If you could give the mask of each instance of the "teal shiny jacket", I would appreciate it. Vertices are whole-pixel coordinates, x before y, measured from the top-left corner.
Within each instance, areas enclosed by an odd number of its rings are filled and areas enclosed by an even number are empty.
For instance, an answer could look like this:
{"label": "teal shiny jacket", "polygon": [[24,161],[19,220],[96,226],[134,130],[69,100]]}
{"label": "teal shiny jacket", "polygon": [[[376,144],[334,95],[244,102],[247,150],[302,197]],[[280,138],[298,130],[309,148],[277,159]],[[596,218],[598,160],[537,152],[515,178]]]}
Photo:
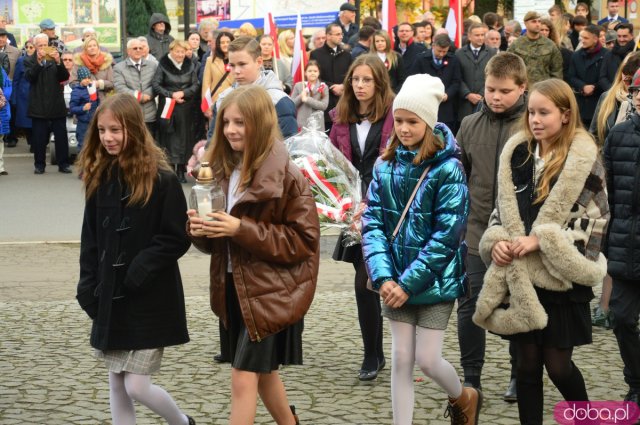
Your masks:
{"label": "teal shiny jacket", "polygon": [[[465,234],[469,205],[469,198],[464,169],[459,159],[459,150],[454,136],[445,125],[438,123],[433,133],[444,142],[446,146],[433,157],[416,166],[412,162],[416,154],[400,146],[393,161],[378,161],[373,172],[373,179],[368,192],[368,205],[362,216],[363,253],[368,273],[375,288],[390,280],[397,282],[409,296],[407,303],[420,305],[451,301],[464,294],[467,285],[464,261],[466,254]],[[416,195],[394,241],[391,237],[405,206],[423,171],[429,164],[431,168]]]}

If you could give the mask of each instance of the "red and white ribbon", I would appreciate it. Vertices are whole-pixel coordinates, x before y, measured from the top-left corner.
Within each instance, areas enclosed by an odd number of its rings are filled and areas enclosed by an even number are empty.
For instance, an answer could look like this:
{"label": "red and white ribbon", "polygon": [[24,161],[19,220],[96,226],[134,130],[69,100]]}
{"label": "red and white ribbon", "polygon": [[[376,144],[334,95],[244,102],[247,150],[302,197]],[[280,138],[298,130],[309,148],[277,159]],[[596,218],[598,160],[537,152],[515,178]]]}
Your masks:
{"label": "red and white ribbon", "polygon": [[143,93],[141,91],[137,90],[136,89],[133,93],[133,95],[139,103],[142,99],[142,97]]}
{"label": "red and white ribbon", "polygon": [[332,202],[333,206],[329,206],[321,203],[316,202],[317,210],[319,214],[325,215],[329,218],[336,221],[343,221],[348,210],[352,208],[353,202],[350,197],[342,197],[336,187],[328,181],[321,175],[316,162],[311,156],[300,158],[300,163],[302,167],[303,174],[310,180],[310,183],[318,187]]}
{"label": "red and white ribbon", "polygon": [[176,102],[176,100],[171,98],[166,97],[168,98],[165,98],[165,104],[161,114],[161,118],[169,120],[171,118]]}

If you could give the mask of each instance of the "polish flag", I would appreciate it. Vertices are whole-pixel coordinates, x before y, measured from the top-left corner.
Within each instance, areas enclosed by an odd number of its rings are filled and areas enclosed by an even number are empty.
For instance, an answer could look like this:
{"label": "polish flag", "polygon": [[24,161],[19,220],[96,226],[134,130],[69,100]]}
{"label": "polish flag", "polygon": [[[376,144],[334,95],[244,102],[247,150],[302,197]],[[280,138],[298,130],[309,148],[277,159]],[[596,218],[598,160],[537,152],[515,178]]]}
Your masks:
{"label": "polish flag", "polygon": [[209,110],[210,110],[213,105],[213,102],[211,92],[211,88],[208,88],[202,100],[201,105],[201,109],[203,113],[204,113]]}
{"label": "polish flag", "polygon": [[161,118],[169,120],[171,118],[176,102],[176,100],[171,98],[166,97],[168,98],[165,98],[165,104],[161,114]]}
{"label": "polish flag", "polygon": [[268,12],[265,16],[264,33],[270,35],[273,41],[274,46],[273,53],[273,58],[280,59],[280,53],[278,41],[278,33],[277,29],[272,13]]}
{"label": "polish flag", "polygon": [[395,0],[383,0],[382,5],[382,29],[388,32],[391,43],[391,49],[394,49],[395,36],[393,32],[393,28],[397,25],[397,21],[396,8]]}
{"label": "polish flag", "polygon": [[450,0],[449,3],[450,8],[448,14],[445,26],[448,32],[450,37],[454,42],[455,46],[459,48],[461,47],[462,39],[463,21],[462,0]]}
{"label": "polish flag", "polygon": [[292,59],[291,71],[294,85],[298,82],[304,82],[304,75],[306,55],[305,43],[302,31],[302,23],[300,14],[298,11],[295,33],[294,45]]}
{"label": "polish flag", "polygon": [[95,101],[98,99],[97,90],[95,84],[92,83],[88,85],[87,88],[90,98],[91,101]]}
{"label": "polish flag", "polygon": [[139,103],[142,99],[142,91],[136,90],[135,90],[133,94],[133,95]]}

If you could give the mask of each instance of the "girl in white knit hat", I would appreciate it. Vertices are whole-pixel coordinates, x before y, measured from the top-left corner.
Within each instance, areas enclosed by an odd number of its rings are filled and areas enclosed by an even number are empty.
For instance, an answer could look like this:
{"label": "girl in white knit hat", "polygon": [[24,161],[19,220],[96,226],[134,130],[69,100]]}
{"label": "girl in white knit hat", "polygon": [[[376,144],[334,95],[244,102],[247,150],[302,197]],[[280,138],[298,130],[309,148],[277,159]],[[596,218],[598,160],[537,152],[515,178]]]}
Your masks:
{"label": "girl in white knit hat", "polygon": [[414,403],[413,368],[415,364],[445,391],[449,400],[445,416],[450,416],[452,424],[477,424],[482,395],[478,389],[462,386],[455,370],[442,356],[444,333],[456,299],[464,293],[466,285],[464,258],[466,250],[464,240],[469,201],[464,169],[458,158],[458,150],[454,136],[447,126],[436,122],[439,105],[444,95],[444,87],[440,79],[424,74],[419,74],[408,77],[393,103],[394,131],[387,148],[374,168],[373,179],[368,191],[368,204],[362,216],[363,253],[373,288],[379,290],[384,303],[382,313],[389,319],[392,333],[392,363],[391,384],[394,425],[412,425]]}

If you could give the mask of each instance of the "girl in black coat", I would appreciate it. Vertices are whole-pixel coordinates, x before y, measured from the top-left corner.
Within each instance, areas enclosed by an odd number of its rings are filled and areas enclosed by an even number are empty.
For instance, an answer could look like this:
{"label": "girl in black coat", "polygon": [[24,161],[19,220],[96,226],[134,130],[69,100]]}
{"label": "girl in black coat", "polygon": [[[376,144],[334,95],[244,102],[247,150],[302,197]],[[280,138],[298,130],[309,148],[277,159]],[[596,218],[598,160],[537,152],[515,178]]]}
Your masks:
{"label": "girl in black coat", "polygon": [[404,82],[406,77],[406,72],[402,56],[392,49],[390,38],[387,32],[379,29],[374,35],[374,42],[371,47],[371,53],[378,55],[385,65],[388,71],[392,89],[394,93],[398,93]]}
{"label": "girl in black coat", "polygon": [[151,384],[150,375],[159,370],[164,347],[188,342],[183,289],[177,261],[188,249],[190,244],[185,235],[183,217],[187,207],[180,184],[145,126],[142,111],[134,97],[122,93],[106,99],[96,111],[87,133],[85,145],[78,160],[86,194],[86,203],[81,237],[80,272],[77,294],[78,302],[92,320],[91,343],[109,371],[110,401],[113,424],[135,423],[134,399],[162,416],[170,425],[190,425],[196,422],[181,412],[171,397],[161,388]]}

